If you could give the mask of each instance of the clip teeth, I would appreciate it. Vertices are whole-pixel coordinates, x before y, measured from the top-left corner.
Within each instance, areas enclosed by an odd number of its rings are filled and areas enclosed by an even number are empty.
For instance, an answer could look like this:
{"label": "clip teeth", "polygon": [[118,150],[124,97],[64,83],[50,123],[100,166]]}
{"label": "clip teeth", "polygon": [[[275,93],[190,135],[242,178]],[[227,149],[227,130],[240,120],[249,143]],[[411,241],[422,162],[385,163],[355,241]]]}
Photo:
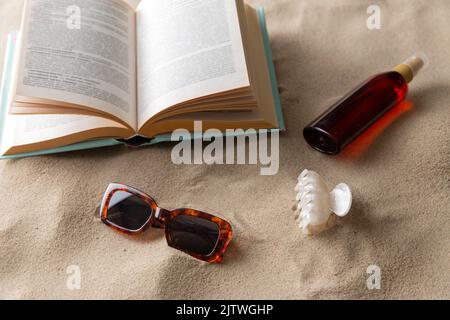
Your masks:
{"label": "clip teeth", "polygon": [[329,227],[328,223],[333,215],[333,212],[340,216],[344,216],[349,212],[351,205],[351,192],[349,187],[344,184],[339,184],[331,193],[327,187],[325,181],[314,171],[305,170],[298,176],[298,182],[295,188],[296,196],[297,208],[296,212],[299,213],[300,227],[305,234],[316,234],[327,229]]}

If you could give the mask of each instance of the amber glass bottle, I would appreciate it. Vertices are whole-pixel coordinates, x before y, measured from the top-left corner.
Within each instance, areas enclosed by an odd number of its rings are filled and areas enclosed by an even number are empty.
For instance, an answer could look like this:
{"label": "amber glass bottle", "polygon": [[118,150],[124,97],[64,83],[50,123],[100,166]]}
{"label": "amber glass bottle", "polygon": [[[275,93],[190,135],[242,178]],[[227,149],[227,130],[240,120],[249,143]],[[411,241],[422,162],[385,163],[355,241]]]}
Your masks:
{"label": "amber glass bottle", "polygon": [[306,140],[312,147],[321,152],[328,154],[338,154],[342,149],[373,124],[395,105],[401,102],[406,98],[408,91],[408,84],[426,64],[426,57],[422,55],[415,55],[391,71],[374,76],[353,90],[337,102],[327,111],[304,129],[304,136]]}

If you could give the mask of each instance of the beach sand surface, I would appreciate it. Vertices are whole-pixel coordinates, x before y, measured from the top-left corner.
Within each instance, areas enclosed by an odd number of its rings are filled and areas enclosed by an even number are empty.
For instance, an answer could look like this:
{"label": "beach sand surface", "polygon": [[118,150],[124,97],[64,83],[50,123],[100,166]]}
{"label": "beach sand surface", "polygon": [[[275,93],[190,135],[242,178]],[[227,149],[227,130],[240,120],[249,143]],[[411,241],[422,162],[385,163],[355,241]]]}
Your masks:
{"label": "beach sand surface", "polygon": [[[119,147],[0,162],[0,299],[270,299],[410,299],[449,298],[450,123],[450,36],[450,0],[416,0],[378,1],[382,14],[381,30],[369,30],[366,25],[368,7],[374,1],[362,0],[319,1],[309,0],[253,0],[265,8],[287,129],[280,137],[280,170],[276,176],[260,176],[260,167],[251,165],[208,166],[204,165],[180,166],[171,163],[171,144],[135,150]],[[222,264],[207,265],[168,247],[162,230],[151,230],[141,237],[131,238],[119,234],[106,227],[93,216],[109,182],[121,182],[146,191],[164,208],[190,207],[218,214],[230,221],[234,228],[234,238]],[[416,51],[424,51],[430,56],[430,67],[412,83],[407,101],[394,109],[339,156],[325,156],[309,148],[302,137],[302,129],[339,97],[370,76],[391,69]],[[314,237],[303,236],[294,217],[296,176],[305,168],[319,172],[332,186],[343,181],[349,184],[354,192],[354,204],[349,216],[340,219],[333,229]],[[19,28],[23,0],[4,1],[0,2],[0,63],[3,59],[7,33]],[[369,266],[378,266],[381,271],[381,289],[369,291],[367,284]],[[81,290],[69,290],[67,283],[71,266],[77,266],[81,272]]]}

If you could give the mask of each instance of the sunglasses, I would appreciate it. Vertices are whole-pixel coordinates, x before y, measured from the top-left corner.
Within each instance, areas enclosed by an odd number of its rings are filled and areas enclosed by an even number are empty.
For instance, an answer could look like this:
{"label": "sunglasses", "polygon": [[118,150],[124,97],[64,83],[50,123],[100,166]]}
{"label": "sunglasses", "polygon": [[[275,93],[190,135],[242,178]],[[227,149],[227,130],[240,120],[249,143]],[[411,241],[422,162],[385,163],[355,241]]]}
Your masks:
{"label": "sunglasses", "polygon": [[147,194],[134,188],[120,184],[112,183],[108,187],[104,195],[100,209],[101,219],[106,225],[123,234],[132,235],[141,234],[150,227],[164,229],[166,238],[169,246],[179,250],[197,259],[211,263],[220,263],[232,237],[232,227],[228,222],[210,214],[192,209],[179,209],[171,211],[160,208],[155,201]]}

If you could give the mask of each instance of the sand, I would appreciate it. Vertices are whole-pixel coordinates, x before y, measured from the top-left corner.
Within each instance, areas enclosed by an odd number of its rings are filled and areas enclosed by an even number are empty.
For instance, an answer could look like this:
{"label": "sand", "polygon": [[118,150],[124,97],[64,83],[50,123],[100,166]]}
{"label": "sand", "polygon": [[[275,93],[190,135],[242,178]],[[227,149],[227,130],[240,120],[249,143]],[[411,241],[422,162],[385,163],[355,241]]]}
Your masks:
{"label": "sand", "polygon": [[[280,172],[274,176],[260,176],[258,166],[177,166],[171,163],[171,144],[136,150],[119,147],[28,159],[0,161],[0,298],[95,299],[351,299],[449,298],[449,222],[450,166],[449,59],[450,2],[446,0],[378,1],[382,9],[382,29],[373,31],[366,29],[366,9],[373,1],[360,0],[322,1],[267,0],[251,2],[265,5],[283,107],[289,130],[280,139]],[[125,183],[146,191],[167,208],[187,206],[219,213],[234,225],[235,237],[221,265],[206,265],[168,247],[162,231],[152,230],[142,237],[131,239],[115,233],[93,218],[107,184],[113,181]],[[372,74],[392,68],[419,49],[428,53],[432,65],[412,83],[408,102],[399,106],[340,156],[330,157],[311,150],[301,136],[302,128],[325,109],[329,103]],[[320,172],[332,185],[344,181],[352,187],[355,199],[352,211],[331,230],[313,238],[302,235],[295,221],[294,206],[296,177],[305,167]],[[0,63],[3,59],[6,33],[19,27],[22,0],[0,2]],[[381,290],[367,289],[367,267],[377,265],[381,270]],[[77,265],[81,272],[81,290],[69,290],[67,286],[67,267]]]}

